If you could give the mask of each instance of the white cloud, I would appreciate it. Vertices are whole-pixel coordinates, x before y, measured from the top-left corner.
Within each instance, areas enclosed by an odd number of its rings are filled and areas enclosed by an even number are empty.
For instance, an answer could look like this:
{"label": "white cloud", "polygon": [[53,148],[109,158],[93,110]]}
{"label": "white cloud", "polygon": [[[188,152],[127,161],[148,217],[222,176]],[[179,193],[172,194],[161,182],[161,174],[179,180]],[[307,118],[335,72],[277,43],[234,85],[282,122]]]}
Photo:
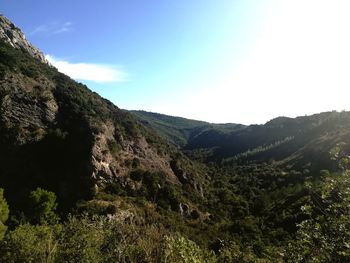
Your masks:
{"label": "white cloud", "polygon": [[72,63],[65,60],[58,59],[50,55],[46,55],[46,59],[61,72],[69,76],[74,79],[81,80],[85,80],[97,82],[120,82],[125,81],[125,73],[117,69],[112,66],[98,64],[84,63]]}

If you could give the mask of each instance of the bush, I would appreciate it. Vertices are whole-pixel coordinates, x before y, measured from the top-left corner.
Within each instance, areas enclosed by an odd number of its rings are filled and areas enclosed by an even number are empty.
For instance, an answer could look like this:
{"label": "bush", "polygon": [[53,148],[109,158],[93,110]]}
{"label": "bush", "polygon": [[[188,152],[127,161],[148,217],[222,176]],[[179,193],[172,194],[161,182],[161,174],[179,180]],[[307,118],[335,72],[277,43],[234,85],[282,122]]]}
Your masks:
{"label": "bush", "polygon": [[183,237],[179,235],[173,236],[166,236],[163,251],[163,257],[161,261],[171,263],[187,263],[216,262],[216,258],[214,252],[209,252],[205,250],[200,249],[194,242]]}
{"label": "bush", "polygon": [[55,228],[47,226],[39,226],[41,225],[34,226],[29,224],[25,224],[18,227],[14,230],[8,233],[4,239],[0,244],[0,262],[16,263],[19,262],[39,262],[54,262],[56,257],[57,247],[57,241],[55,238],[55,230],[59,231],[59,227]]}
{"label": "bush", "polygon": [[58,253],[57,257],[59,262],[101,262],[102,254],[101,256],[100,247],[102,246],[104,237],[104,224],[97,220],[90,220],[87,216],[83,216],[83,217],[79,219],[75,217],[69,217],[63,228],[59,237],[59,246]]}

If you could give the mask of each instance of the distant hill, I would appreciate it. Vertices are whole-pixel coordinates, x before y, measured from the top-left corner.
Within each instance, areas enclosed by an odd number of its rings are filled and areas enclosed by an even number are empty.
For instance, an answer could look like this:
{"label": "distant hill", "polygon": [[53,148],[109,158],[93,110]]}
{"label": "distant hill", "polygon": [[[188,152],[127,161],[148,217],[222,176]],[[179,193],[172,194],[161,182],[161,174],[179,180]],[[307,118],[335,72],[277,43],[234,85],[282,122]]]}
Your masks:
{"label": "distant hill", "polygon": [[[338,142],[343,142],[349,145],[350,141],[350,112],[326,112],[309,116],[299,117],[294,119],[286,118],[277,118],[261,126],[254,126],[240,134],[236,133],[230,134],[226,144],[222,144],[220,149],[216,153],[216,158],[226,158],[233,155],[239,155],[237,157],[263,161],[273,160],[282,162],[291,165],[295,165],[298,167],[306,166],[314,167],[314,169],[324,168],[328,168],[331,164],[329,157],[329,152]],[[241,153],[247,153],[246,155]]]}
{"label": "distant hill", "polygon": [[309,116],[303,116],[295,118],[279,117],[272,120],[263,125],[253,125],[247,126],[236,124],[213,124],[160,114],[141,111],[132,111],[132,113],[140,119],[142,123],[156,130],[159,134],[181,147],[191,156],[205,161],[209,161],[229,163],[247,160],[264,162],[269,161],[278,161],[284,164],[293,165],[300,167],[305,167],[309,166],[317,169],[323,166],[328,167],[332,165],[329,159],[329,151],[337,142],[344,142],[350,145],[350,112],[326,112]]}
{"label": "distant hill", "polygon": [[169,116],[164,114],[142,111],[129,111],[134,115],[145,125],[155,130],[159,134],[174,144],[180,147],[184,147],[197,137],[201,137],[201,134],[210,133],[216,133],[225,134],[245,128],[247,126],[240,124],[229,123],[223,124],[214,124],[202,121],[193,120],[180,117]]}

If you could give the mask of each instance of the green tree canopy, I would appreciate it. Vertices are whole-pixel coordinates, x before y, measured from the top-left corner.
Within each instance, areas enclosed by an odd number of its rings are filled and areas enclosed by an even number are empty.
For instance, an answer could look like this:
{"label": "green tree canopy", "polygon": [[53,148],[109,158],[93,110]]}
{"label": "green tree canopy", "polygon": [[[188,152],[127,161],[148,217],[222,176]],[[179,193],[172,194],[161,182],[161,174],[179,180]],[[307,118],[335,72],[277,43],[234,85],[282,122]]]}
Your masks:
{"label": "green tree canopy", "polygon": [[57,214],[55,212],[57,206],[55,193],[46,190],[41,188],[37,188],[37,189],[31,192],[29,196],[30,202],[30,218],[33,223],[38,224],[53,223],[57,222],[58,218]]}
{"label": "green tree canopy", "polygon": [[296,234],[296,239],[290,243],[287,252],[288,262],[350,262],[350,171],[348,165],[350,162],[350,157],[341,153],[341,145],[333,149],[331,153],[333,159],[337,161],[342,171],[340,174],[331,174],[324,171],[320,183],[306,182],[305,186],[308,190],[310,194],[310,198],[308,204],[304,205],[302,209],[308,218],[299,224],[299,229]]}
{"label": "green tree canopy", "polygon": [[4,223],[5,223],[8,218],[9,214],[9,208],[7,203],[3,195],[3,189],[0,188],[0,240],[2,239],[5,233],[7,228]]}

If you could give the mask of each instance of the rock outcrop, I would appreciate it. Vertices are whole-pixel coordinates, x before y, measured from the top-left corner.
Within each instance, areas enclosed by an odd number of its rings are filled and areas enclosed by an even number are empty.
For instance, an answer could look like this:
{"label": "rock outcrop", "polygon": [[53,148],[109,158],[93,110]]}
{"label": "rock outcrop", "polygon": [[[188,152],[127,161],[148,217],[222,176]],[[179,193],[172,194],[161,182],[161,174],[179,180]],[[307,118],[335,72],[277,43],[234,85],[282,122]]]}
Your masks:
{"label": "rock outcrop", "polygon": [[17,27],[8,19],[3,15],[0,14],[0,39],[4,40],[4,41],[12,46],[12,47],[23,50],[27,52],[33,57],[39,60],[44,63],[48,64],[48,61],[46,59],[44,54],[38,49],[28,42],[25,36],[21,30]]}

